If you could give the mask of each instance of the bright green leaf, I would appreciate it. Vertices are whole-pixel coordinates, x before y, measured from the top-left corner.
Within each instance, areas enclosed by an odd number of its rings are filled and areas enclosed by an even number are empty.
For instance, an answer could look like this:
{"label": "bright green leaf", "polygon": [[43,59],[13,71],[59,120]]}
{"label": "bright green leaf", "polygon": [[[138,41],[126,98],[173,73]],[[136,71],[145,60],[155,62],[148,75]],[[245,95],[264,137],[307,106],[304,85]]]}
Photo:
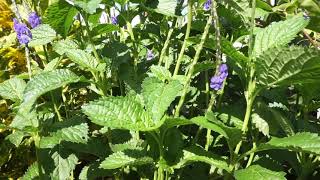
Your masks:
{"label": "bright green leaf", "polygon": [[249,167],[248,168],[239,170],[235,172],[235,176],[236,180],[258,180],[256,179],[263,180],[286,180],[285,175],[287,174],[284,172],[278,172],[267,169],[258,165],[253,165]]}
{"label": "bright green leaf", "polygon": [[252,117],[252,122],[259,131],[263,133],[262,134],[269,137],[269,126],[267,122],[261,117],[256,113],[254,113],[250,116]]}
{"label": "bright green leaf", "polygon": [[36,46],[45,45],[51,42],[56,38],[56,34],[55,30],[54,30],[49,26],[51,25],[46,24],[42,24],[31,30],[32,34],[32,39],[29,43],[28,45],[32,47]]}
{"label": "bright green leaf", "polygon": [[57,151],[52,154],[52,158],[54,161],[55,169],[53,170],[52,177],[54,179],[65,180],[69,179],[71,173],[75,168],[78,162],[78,158],[73,154],[66,153],[63,151]]}
{"label": "bright green leaf", "polygon": [[302,47],[292,46],[293,47],[274,48],[266,52],[261,56],[257,58],[256,64],[257,80],[257,84],[263,87],[269,87],[281,85],[287,85],[301,83],[305,83],[318,82],[320,77],[320,63],[319,65],[320,57],[320,51],[311,48],[307,49]]}
{"label": "bright green leaf", "polygon": [[15,102],[18,102],[22,101],[23,97],[23,92],[26,86],[26,84],[24,80],[17,78],[12,78],[0,83],[0,96],[1,96],[5,99],[9,99]]}
{"label": "bright green leaf", "polygon": [[100,100],[93,101],[83,106],[83,111],[89,118],[92,122],[102,126],[107,126],[107,127],[123,129],[144,131],[151,130],[161,125],[162,123],[157,124],[152,121],[148,113],[144,110],[143,106],[139,103],[132,97],[126,96],[128,97],[109,97],[98,99]]}
{"label": "bright green leaf", "polygon": [[88,0],[90,1],[82,0],[77,0],[73,3],[77,6],[81,8],[85,11],[90,14],[92,14],[96,13],[96,9],[100,8],[99,7],[99,3],[100,4],[102,0]]}
{"label": "bright green leaf", "polygon": [[143,81],[142,86],[143,90],[142,91],[142,95],[144,99],[146,108],[148,113],[152,116],[153,121],[157,122],[158,121],[162,118],[164,114],[170,105],[179,94],[182,90],[183,86],[177,81],[169,81],[168,84],[160,81],[158,79],[154,78],[147,78]]}
{"label": "bright green leaf", "polygon": [[100,70],[98,68],[99,64],[99,63],[97,59],[91,55],[91,54],[79,49],[74,49],[70,48],[65,51],[67,56],[74,62],[78,64],[84,69],[88,69],[91,71],[96,72]]}
{"label": "bright green leaf", "polygon": [[40,176],[39,175],[38,163],[36,162],[34,163],[30,166],[29,166],[27,170],[21,179],[24,180],[31,180],[36,179]]}
{"label": "bright green leaf", "polygon": [[123,152],[121,151],[114,153],[109,156],[101,163],[100,167],[106,169],[115,169],[127,166],[132,166],[130,165],[136,166],[138,165],[149,164],[153,163],[153,159],[151,157],[145,156],[144,155],[145,153],[140,151],[134,150],[127,150]]}
{"label": "bright green leaf", "polygon": [[295,36],[296,38],[297,33],[304,29],[308,24],[309,21],[304,18],[305,17],[300,16],[296,16],[292,18],[284,21],[276,22],[273,23],[267,27],[261,30],[256,34],[254,48],[253,47],[253,52],[255,56],[259,56],[263,54],[263,52],[264,52],[272,48],[288,44]]}

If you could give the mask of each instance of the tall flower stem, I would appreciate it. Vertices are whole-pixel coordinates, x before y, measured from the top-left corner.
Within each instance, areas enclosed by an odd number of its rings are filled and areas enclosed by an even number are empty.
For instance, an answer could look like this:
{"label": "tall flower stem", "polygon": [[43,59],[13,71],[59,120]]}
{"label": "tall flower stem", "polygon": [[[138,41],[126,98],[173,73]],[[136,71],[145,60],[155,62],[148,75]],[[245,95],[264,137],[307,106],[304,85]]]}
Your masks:
{"label": "tall flower stem", "polygon": [[[249,60],[248,64],[249,70],[249,80],[246,97],[247,104],[246,109],[244,120],[242,128],[242,134],[245,135],[248,129],[248,126],[251,114],[252,108],[253,103],[258,92],[256,89],[254,77],[254,68],[253,64],[254,58],[253,50],[254,40],[253,30],[255,26],[255,16],[256,0],[252,0],[251,3],[251,26],[250,30],[249,49]],[[238,154],[240,150],[242,143],[242,139],[237,145],[234,152],[236,154]],[[234,169],[234,164],[233,167]]]}
{"label": "tall flower stem", "polygon": [[138,53],[138,48],[137,46],[135,37],[133,32],[132,25],[129,21],[126,21],[127,29],[128,32],[130,36],[131,40],[133,44],[133,48],[134,52],[133,51],[134,61],[134,66],[135,74],[137,73],[136,70],[137,72],[138,58],[139,60]]}
{"label": "tall flower stem", "polygon": [[192,20],[193,16],[192,9],[192,4],[193,6],[192,0],[189,0],[188,3],[188,14],[187,19],[188,17],[187,26],[187,27],[185,35],[184,41],[179,54],[178,57],[174,72],[173,76],[174,75],[177,75],[180,67],[181,62],[183,58],[184,53],[187,45],[187,41],[189,37],[191,28]]}
{"label": "tall flower stem", "polygon": [[166,52],[168,48],[171,38],[173,32],[177,22],[177,20],[176,18],[173,22],[173,27],[169,29],[166,40],[165,41],[164,45],[160,53],[160,55],[158,65],[161,65],[163,62],[163,60],[166,54]]}
{"label": "tall flower stem", "polygon": [[25,55],[27,63],[27,67],[29,79],[31,80],[32,76],[31,62],[30,59],[29,55],[30,55],[29,49],[27,45],[25,47]]}
{"label": "tall flower stem", "polygon": [[189,89],[190,83],[192,79],[193,71],[194,73],[194,68],[198,61],[200,56],[200,54],[203,48],[203,46],[206,40],[207,36],[209,32],[210,27],[212,23],[212,20],[213,18],[211,14],[208,18],[204,31],[202,35],[200,43],[197,48],[196,53],[192,62],[190,66],[190,68],[187,75],[187,79],[184,85],[184,89],[183,90],[182,95],[176,108],[176,110],[174,116],[177,117],[179,116],[180,112],[180,110],[185,100],[186,95]]}

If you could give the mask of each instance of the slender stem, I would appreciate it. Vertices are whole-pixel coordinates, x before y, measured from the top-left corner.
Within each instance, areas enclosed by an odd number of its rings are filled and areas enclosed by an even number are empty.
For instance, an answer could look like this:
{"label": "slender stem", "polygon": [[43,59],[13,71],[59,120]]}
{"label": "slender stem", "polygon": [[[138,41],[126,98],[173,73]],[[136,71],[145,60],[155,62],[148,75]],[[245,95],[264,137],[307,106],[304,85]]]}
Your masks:
{"label": "slender stem", "polygon": [[[251,164],[254,158],[254,153],[253,151],[250,155],[249,159],[247,163],[246,168],[248,168]],[[256,143],[254,141],[253,145],[253,149],[257,148],[256,147]]]}
{"label": "slender stem", "polygon": [[[213,0],[212,3],[212,10],[211,12],[214,19],[215,34],[216,44],[216,61],[217,67],[218,67],[219,64],[220,66],[221,60],[221,35],[220,31],[219,18],[217,12],[217,4],[216,0]],[[218,68],[217,69],[216,67],[216,71],[218,71]]]}
{"label": "slender stem", "polygon": [[187,27],[185,35],[184,41],[179,54],[175,68],[174,73],[173,75],[177,75],[180,67],[181,62],[183,58],[184,53],[187,45],[187,39],[189,38],[191,27],[193,15],[192,10],[192,6],[193,4],[191,0],[189,0],[188,3],[188,14],[187,19],[188,17],[187,26]]}
{"label": "slender stem", "polygon": [[179,116],[180,110],[183,104],[187,93],[189,89],[190,84],[194,70],[194,67],[197,63],[199,59],[200,55],[201,52],[206,39],[209,32],[210,27],[212,22],[212,15],[210,15],[207,21],[207,23],[205,27],[204,32],[202,35],[200,43],[197,48],[196,53],[192,62],[189,70],[188,73],[186,83],[185,81],[183,92],[176,109],[175,114],[174,116],[177,117]]}
{"label": "slender stem", "polygon": [[27,63],[27,66],[29,78],[31,81],[32,74],[31,63],[29,55],[30,54],[27,44],[25,47],[25,55]]}
{"label": "slender stem", "polygon": [[175,19],[173,23],[174,25],[174,27],[170,28],[168,32],[166,40],[160,54],[158,65],[161,65],[163,62],[163,60],[166,54],[166,52],[170,42],[172,34],[176,25],[177,20]]}
{"label": "slender stem", "polygon": [[126,23],[128,32],[132,41],[134,50],[133,54],[134,58],[134,68],[135,72],[137,71],[138,59],[139,58],[138,55],[138,48],[136,43],[135,38],[132,27],[132,25],[128,20]]}
{"label": "slender stem", "polygon": [[60,113],[57,105],[56,100],[52,92],[50,92],[50,95],[53,102],[54,109],[57,115],[58,119],[60,122],[63,121],[62,117]]}
{"label": "slender stem", "polygon": [[11,0],[12,4],[14,8],[14,12],[19,21],[22,22],[22,18],[19,12],[19,10],[15,0]]}

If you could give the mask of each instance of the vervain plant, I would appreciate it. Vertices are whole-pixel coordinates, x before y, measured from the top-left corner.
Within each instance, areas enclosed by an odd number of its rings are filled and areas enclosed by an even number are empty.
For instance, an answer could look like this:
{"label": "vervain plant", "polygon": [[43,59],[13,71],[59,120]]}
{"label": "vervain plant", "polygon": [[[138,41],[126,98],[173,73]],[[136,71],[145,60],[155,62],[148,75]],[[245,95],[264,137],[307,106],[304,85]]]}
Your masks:
{"label": "vervain plant", "polygon": [[6,25],[0,47],[14,47],[25,51],[26,70],[18,73],[0,83],[0,95],[9,112],[4,115],[1,125],[0,176],[27,179],[101,179],[105,178],[122,179],[245,179],[315,179],[319,177],[320,153],[319,121],[314,115],[320,106],[319,86],[320,72],[319,30],[320,5],[318,1],[310,0],[289,1],[239,0],[94,0],[57,0],[53,1],[14,0],[2,4],[12,4],[12,31]]}

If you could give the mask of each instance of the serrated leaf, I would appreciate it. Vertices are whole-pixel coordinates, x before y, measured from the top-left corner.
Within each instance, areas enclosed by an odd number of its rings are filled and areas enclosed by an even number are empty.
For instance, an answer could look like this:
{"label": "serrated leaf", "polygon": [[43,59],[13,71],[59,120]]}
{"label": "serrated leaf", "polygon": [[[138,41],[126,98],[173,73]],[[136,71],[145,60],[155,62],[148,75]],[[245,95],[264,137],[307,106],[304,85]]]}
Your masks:
{"label": "serrated leaf", "polygon": [[55,168],[53,171],[52,176],[53,179],[66,180],[70,177],[70,173],[74,170],[77,163],[78,163],[78,159],[76,155],[62,151],[57,151],[52,154],[52,158],[54,162]]}
{"label": "serrated leaf", "polygon": [[32,39],[29,43],[28,45],[32,47],[37,46],[45,45],[51,42],[56,38],[56,34],[55,30],[50,27],[50,25],[46,24],[42,24],[31,30],[32,35]]}
{"label": "serrated leaf", "polygon": [[266,52],[261,56],[257,58],[256,64],[256,68],[257,76],[257,84],[263,87],[270,87],[274,86],[294,84],[301,83],[307,83],[318,82],[320,77],[320,63],[319,65],[320,57],[320,51],[312,48],[308,49],[301,47],[292,46],[292,47],[275,48],[270,50]]}
{"label": "serrated leaf", "polygon": [[168,129],[173,127],[186,125],[195,124],[190,120],[182,118],[177,118],[167,117],[165,120],[164,124],[162,126],[166,128],[164,129]]}
{"label": "serrated leaf", "polygon": [[286,180],[285,175],[287,174],[284,172],[278,172],[267,169],[258,165],[253,165],[249,167],[248,168],[235,171],[235,178],[238,180],[257,180],[255,179],[264,180]]}
{"label": "serrated leaf", "polygon": [[4,139],[8,140],[17,147],[19,146],[23,139],[25,135],[25,133],[21,131],[16,131],[11,134],[5,137],[7,138]]}
{"label": "serrated leaf", "polygon": [[108,169],[115,169],[127,166],[134,166],[153,163],[153,159],[151,157],[145,156],[144,155],[145,153],[135,150],[127,150],[125,151],[120,151],[112,154],[105,159],[100,165],[101,168]]}
{"label": "serrated leaf", "polygon": [[303,133],[298,133],[292,136],[282,138],[272,137],[272,139],[268,142],[266,144],[262,144],[258,147],[258,151],[272,149],[287,149],[300,152],[307,152],[316,154],[320,154],[320,138],[318,134],[306,132],[301,132]]}
{"label": "serrated leaf", "polygon": [[98,60],[89,53],[88,53],[83,50],[78,49],[74,49],[70,48],[71,49],[66,49],[66,54],[70,59],[72,61],[76,63],[81,66],[84,70],[88,69],[91,71],[95,72],[99,71],[99,64]]}
{"label": "serrated leaf", "polygon": [[22,101],[23,97],[23,92],[26,86],[26,85],[25,81],[19,78],[12,78],[5,81],[0,84],[0,96],[1,96],[5,99],[9,99],[15,102],[18,102]]}
{"label": "serrated leaf", "polygon": [[276,22],[273,23],[267,27],[259,31],[258,32],[255,37],[255,42],[253,50],[253,54],[256,56],[259,56],[269,49],[287,44],[297,35],[297,33],[307,26],[309,21],[304,18],[305,17],[300,16],[296,16],[292,18],[284,21]]}
{"label": "serrated leaf", "polygon": [[67,52],[71,49],[77,49],[78,47],[77,43],[73,40],[69,39],[63,39],[65,40],[61,40],[55,43],[54,44],[54,49],[58,54],[62,55]]}
{"label": "serrated leaf", "polygon": [[262,134],[269,137],[269,126],[267,122],[261,117],[256,113],[254,113],[250,116],[252,117],[252,122],[259,131],[263,133]]}
{"label": "serrated leaf", "polygon": [[177,81],[169,81],[168,84],[160,81],[158,79],[154,78],[147,78],[143,81],[142,86],[143,90],[142,91],[142,95],[145,102],[145,104],[147,111],[152,117],[153,121],[156,122],[160,120],[170,105],[182,90],[183,86]]}
{"label": "serrated leaf", "polygon": [[48,24],[60,34],[66,36],[72,24],[73,20],[73,18],[78,12],[76,9],[66,2],[64,1],[57,1],[49,6],[44,16],[44,23]]}
{"label": "serrated leaf", "polygon": [[68,123],[66,127],[60,128],[53,132],[52,133],[51,131],[49,136],[42,137],[40,141],[40,148],[53,148],[55,145],[60,144],[61,141],[66,141],[76,143],[87,143],[88,139],[88,134],[89,128],[87,124],[88,123],[76,123],[78,124],[73,124],[69,126]]}
{"label": "serrated leaf", "polygon": [[36,100],[39,97],[47,92],[58,88],[66,85],[72,83],[78,82],[80,79],[78,76],[71,71],[67,69],[58,69],[48,72],[43,72],[34,76],[27,84],[27,85],[24,91],[23,100],[23,104],[33,104]]}
{"label": "serrated leaf", "polygon": [[222,135],[227,139],[231,146],[233,146],[237,144],[240,140],[241,136],[241,130],[237,128],[231,127],[226,126],[220,122],[216,121],[208,121],[206,117],[200,116],[199,116],[191,119],[192,122],[198,125],[203,127],[214,131]]}
{"label": "serrated leaf", "polygon": [[39,177],[39,174],[38,163],[36,162],[34,163],[30,166],[29,166],[27,170],[21,179],[24,180],[31,180],[35,179]]}
{"label": "serrated leaf", "polygon": [[174,167],[172,168],[179,169],[193,162],[203,162],[209,164],[218,168],[226,170],[226,171],[230,172],[232,171],[227,162],[227,160],[222,158],[221,156],[210,153],[201,148],[197,146],[193,146],[183,150],[183,157],[181,158],[179,163],[173,166]]}
{"label": "serrated leaf", "polygon": [[100,24],[98,25],[92,29],[91,33],[96,36],[98,35],[110,33],[114,31],[118,31],[119,29],[119,27],[115,25],[111,24]]}
{"label": "serrated leaf", "polygon": [[125,149],[130,149],[143,150],[143,147],[141,146],[143,142],[143,140],[139,140],[139,141],[134,139],[130,139],[130,140],[124,143],[120,144],[111,144],[110,147],[113,152],[117,152],[127,150]]}
{"label": "serrated leaf", "polygon": [[170,80],[172,75],[171,76],[171,72],[164,67],[162,66],[158,66],[154,65],[150,67],[151,73],[148,73],[149,77],[155,77],[161,81]]}
{"label": "serrated leaf", "polygon": [[46,93],[50,91],[66,85],[72,83],[77,82],[81,79],[79,77],[69,70],[65,69],[58,69],[48,72],[45,71],[35,76],[28,82],[24,91],[23,100],[22,104],[21,104],[17,113],[14,119],[10,125],[11,127],[15,127],[20,129],[27,126],[37,127],[38,124],[37,119],[37,115],[35,111],[31,111],[32,109],[32,105],[36,102],[37,98]]}
{"label": "serrated leaf", "polygon": [[176,16],[176,12],[177,2],[176,0],[158,0],[156,1],[149,1],[149,5],[148,3],[147,6],[150,7],[150,9],[158,13],[168,16]]}
{"label": "serrated leaf", "polygon": [[96,179],[100,177],[102,177],[111,176],[115,174],[115,171],[111,170],[108,170],[99,168],[100,162],[95,162],[87,166],[83,167],[83,168],[80,173],[79,178],[81,180]]}
{"label": "serrated leaf", "polygon": [[143,106],[139,103],[132,97],[127,96],[125,97],[110,97],[102,98],[98,100],[90,102],[89,104],[83,106],[82,110],[89,118],[92,122],[99,125],[113,128],[124,129],[132,130],[145,131],[151,130],[161,125],[161,122],[153,122],[150,117],[148,113],[144,110]]}
{"label": "serrated leaf", "polygon": [[77,0],[73,2],[75,3],[74,4],[79,7],[83,9],[85,11],[90,14],[92,14],[96,13],[96,9],[99,8],[99,4],[100,4],[102,0],[92,0],[88,1],[84,0]]}

